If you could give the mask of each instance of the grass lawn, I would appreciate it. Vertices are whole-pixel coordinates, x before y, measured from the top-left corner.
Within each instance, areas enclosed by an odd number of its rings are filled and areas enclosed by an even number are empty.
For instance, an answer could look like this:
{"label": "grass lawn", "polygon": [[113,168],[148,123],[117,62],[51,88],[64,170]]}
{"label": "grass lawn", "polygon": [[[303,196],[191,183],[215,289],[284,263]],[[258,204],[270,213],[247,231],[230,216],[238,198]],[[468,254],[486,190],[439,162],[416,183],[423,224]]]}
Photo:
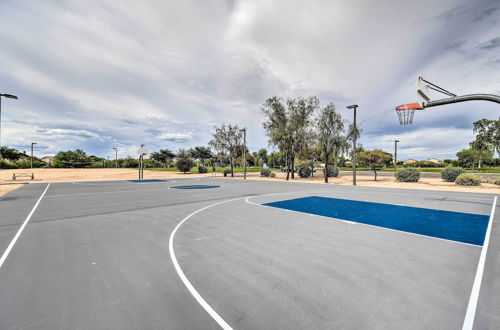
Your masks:
{"label": "grass lawn", "polygon": [[[474,170],[470,169],[466,169],[467,174],[468,173],[500,173],[500,167],[490,167],[486,168],[480,168],[482,169],[475,168]],[[430,172],[440,173],[445,168],[443,167],[441,168],[415,168],[417,169],[421,172],[425,172],[429,173]],[[386,168],[384,169],[377,170],[380,172],[394,172],[394,168]],[[339,169],[342,171],[352,171],[352,168],[348,167],[344,167]],[[357,171],[371,171],[370,169],[366,168],[357,168]],[[398,172],[406,168],[404,167],[398,167]]]}
{"label": "grass lawn", "polygon": [[[146,168],[145,170],[163,171],[167,171],[178,172],[178,168]],[[247,173],[252,172],[260,172],[262,168],[260,167],[247,167]],[[221,173],[226,169],[230,169],[230,167],[217,167],[215,172]],[[237,173],[243,173],[245,169],[237,167],[239,168],[234,167],[234,172]],[[190,172],[193,173],[198,173],[198,167],[193,167]],[[210,173],[212,169],[211,167],[207,167]],[[270,169],[273,171],[279,171],[279,169]]]}

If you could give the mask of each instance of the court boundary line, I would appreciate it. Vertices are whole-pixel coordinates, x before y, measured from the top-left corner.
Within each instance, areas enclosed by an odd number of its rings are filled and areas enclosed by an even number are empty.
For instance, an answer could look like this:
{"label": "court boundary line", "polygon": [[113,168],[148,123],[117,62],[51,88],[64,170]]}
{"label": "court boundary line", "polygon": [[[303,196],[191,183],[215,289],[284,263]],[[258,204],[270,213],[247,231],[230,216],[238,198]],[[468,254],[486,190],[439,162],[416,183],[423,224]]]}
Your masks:
{"label": "court boundary line", "polygon": [[485,238],[481,252],[476,273],[467,308],[467,310],[462,329],[465,330],[473,329],[478,300],[480,291],[486,258],[491,232],[491,230],[495,212],[497,200],[497,196],[495,196],[494,199]]}
{"label": "court boundary line", "polygon": [[[275,193],[271,194],[267,194],[254,196],[250,196],[245,198],[245,202],[258,206],[263,207],[282,210],[282,211],[298,213],[304,215],[308,215],[330,219],[337,219],[349,225],[353,224],[357,225],[373,227],[382,230],[386,230],[415,236],[443,241],[451,243],[459,244],[473,247],[478,248],[482,248],[482,246],[474,244],[445,239],[437,237],[433,237],[425,235],[408,232],[390,228],[383,227],[357,222],[346,222],[345,220],[326,216],[313,214],[299,211],[284,209],[256,203],[249,200],[250,199],[256,197],[275,195],[290,194],[308,194],[306,193]],[[405,204],[400,206],[406,206]]]}
{"label": "court boundary line", "polygon": [[51,184],[49,183],[39,198],[29,214],[21,226],[18,230],[16,234],[9,244],[7,248],[2,255],[0,259],[0,269],[1,269],[4,263],[14,246],[29,221],[40,203],[47,191]]}
{"label": "court boundary line", "polygon": [[146,189],[126,190],[122,190],[110,191],[100,192],[84,193],[68,194],[50,195],[44,197],[46,198],[64,197],[85,196],[98,195],[103,194],[124,193],[136,192],[155,191],[165,191],[168,189],[164,188],[155,188],[153,189]]}
{"label": "court boundary line", "polygon": [[178,275],[185,286],[191,294],[195,299],[205,310],[219,325],[222,329],[227,330],[232,330],[232,327],[215,311],[199,293],[190,282],[180,266],[176,257],[173,245],[174,237],[179,228],[189,219],[193,216],[205,210],[215,206],[234,201],[243,199],[243,197],[239,197],[237,198],[231,199],[220,202],[206,206],[191,213],[178,223],[170,235],[169,240],[169,252],[171,260]]}

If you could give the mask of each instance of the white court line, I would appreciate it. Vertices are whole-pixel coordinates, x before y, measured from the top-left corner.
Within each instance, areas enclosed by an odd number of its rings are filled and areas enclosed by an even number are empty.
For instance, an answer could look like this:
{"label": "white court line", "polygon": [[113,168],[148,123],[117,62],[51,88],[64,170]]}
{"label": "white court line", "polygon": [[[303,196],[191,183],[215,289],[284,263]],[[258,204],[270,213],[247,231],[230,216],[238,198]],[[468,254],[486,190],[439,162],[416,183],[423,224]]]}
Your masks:
{"label": "white court line", "polygon": [[10,243],[0,259],[0,269],[3,265],[3,264],[10,253],[10,252],[18,239],[26,226],[28,222],[34,213],[39,204],[47,191],[51,184],[49,183],[38,200],[33,208],[23,223]]}
{"label": "white court line", "polygon": [[[404,231],[395,229],[387,228],[369,224],[358,222],[354,222],[354,223],[362,226],[366,226],[375,228],[380,230],[384,230],[393,231],[398,233],[421,237],[429,239],[433,239],[447,242],[449,243],[460,244],[477,248],[480,248],[481,246],[474,244],[467,243],[463,242],[450,240],[446,239],[419,234]],[[274,209],[278,209],[282,211],[292,212],[297,213],[304,215],[310,214],[309,213],[298,211],[278,208],[253,202],[252,203],[249,199],[256,197],[279,195],[284,194],[282,195],[299,194],[306,194],[304,193],[274,193],[272,194],[266,194],[262,195],[250,196],[245,198],[245,202],[251,204],[262,207],[268,207]],[[315,215],[329,220],[333,218],[331,217],[321,215]],[[340,220],[345,223],[352,223],[352,222],[340,219],[337,220]],[[336,219],[338,218],[334,218],[332,219]]]}
{"label": "white court line", "polygon": [[487,251],[488,249],[491,231],[497,200],[497,196],[495,196],[487,229],[484,242],[479,259],[478,266],[472,290],[468,305],[466,314],[463,325],[463,330],[469,330],[473,328],[478,299],[480,290],[486,257]]}
{"label": "white court line", "polygon": [[210,306],[198,292],[193,286],[187,278],[180,266],[175,255],[173,244],[174,237],[177,231],[181,226],[185,222],[194,215],[207,209],[221,204],[241,199],[241,197],[216,203],[202,208],[190,214],[186,217],[175,227],[170,236],[169,241],[169,251],[172,263],[173,263],[174,267],[185,286],[196,300],[219,325],[223,329],[228,330],[232,330],[232,327]]}

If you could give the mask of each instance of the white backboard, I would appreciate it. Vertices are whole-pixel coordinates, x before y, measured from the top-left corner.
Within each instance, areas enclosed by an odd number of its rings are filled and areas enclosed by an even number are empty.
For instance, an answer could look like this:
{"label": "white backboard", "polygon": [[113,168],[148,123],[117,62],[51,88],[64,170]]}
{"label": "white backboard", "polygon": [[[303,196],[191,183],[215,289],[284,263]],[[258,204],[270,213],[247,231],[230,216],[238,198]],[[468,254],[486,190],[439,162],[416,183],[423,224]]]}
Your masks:
{"label": "white backboard", "polygon": [[419,105],[423,108],[424,108],[424,103],[430,101],[430,99],[428,95],[428,85],[424,80],[423,78],[419,76],[418,78],[417,85],[417,95],[416,100]]}
{"label": "white backboard", "polygon": [[140,148],[137,150],[137,154],[140,155],[145,155],[149,154],[149,150],[146,148]]}

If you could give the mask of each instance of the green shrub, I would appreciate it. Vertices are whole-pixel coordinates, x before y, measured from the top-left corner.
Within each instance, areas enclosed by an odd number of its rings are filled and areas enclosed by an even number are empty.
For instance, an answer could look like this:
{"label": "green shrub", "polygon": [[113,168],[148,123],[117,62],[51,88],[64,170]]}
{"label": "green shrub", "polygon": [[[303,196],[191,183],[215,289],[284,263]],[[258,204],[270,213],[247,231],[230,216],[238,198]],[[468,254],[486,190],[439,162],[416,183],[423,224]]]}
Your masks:
{"label": "green shrub", "polygon": [[231,169],[229,168],[225,168],[227,169],[224,169],[223,173],[225,178],[226,176],[227,178],[228,174],[231,174]]}
{"label": "green shrub", "polygon": [[495,183],[493,184],[500,185],[500,177],[496,178],[497,179],[493,182]]}
{"label": "green shrub", "polygon": [[329,165],[328,164],[327,171],[327,176],[330,177],[338,177],[339,172],[338,168],[333,167],[335,166]]}
{"label": "green shrub", "polygon": [[181,159],[177,159],[176,166],[178,170],[185,173],[190,171],[192,167],[193,167],[196,165],[192,159],[190,158],[179,158]]}
{"label": "green shrub", "polygon": [[208,171],[207,167],[203,166],[199,166],[198,168],[198,172],[201,173],[207,173]]}
{"label": "green shrub", "polygon": [[276,173],[275,172],[271,172],[270,176],[271,178],[275,178],[276,177]]}
{"label": "green shrub", "polygon": [[307,178],[311,176],[312,171],[310,166],[305,165],[301,165],[298,170],[298,173],[301,178]]}
{"label": "green shrub", "polygon": [[10,162],[7,161],[2,159],[1,161],[0,159],[0,168],[3,169],[14,169],[18,168],[18,165],[16,163]]}
{"label": "green shrub", "polygon": [[441,172],[441,176],[444,181],[449,182],[454,182],[456,178],[460,175],[466,171],[463,168],[459,167],[447,167]]}
{"label": "green shrub", "polygon": [[272,172],[271,171],[271,170],[266,168],[262,168],[261,171],[261,176],[270,177]]}
{"label": "green shrub", "polygon": [[471,174],[463,173],[456,178],[455,183],[460,185],[469,186],[478,186],[481,184],[481,180],[480,178],[476,176]]}
{"label": "green shrub", "polygon": [[420,178],[420,173],[418,170],[409,168],[401,171],[397,173],[397,180],[401,182],[418,182]]}

